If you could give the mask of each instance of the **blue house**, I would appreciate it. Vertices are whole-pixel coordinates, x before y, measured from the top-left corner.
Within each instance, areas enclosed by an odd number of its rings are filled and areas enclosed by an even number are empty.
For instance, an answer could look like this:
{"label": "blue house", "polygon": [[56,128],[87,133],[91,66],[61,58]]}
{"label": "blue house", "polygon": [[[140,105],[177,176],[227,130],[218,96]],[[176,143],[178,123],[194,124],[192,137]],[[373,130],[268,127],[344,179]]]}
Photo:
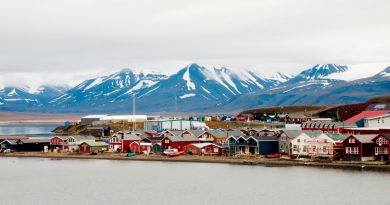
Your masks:
{"label": "blue house", "polygon": [[228,139],[229,153],[233,155],[237,154],[241,154],[262,155],[274,154],[278,153],[278,138],[275,136],[247,136],[243,135],[235,136],[233,135],[228,137]]}

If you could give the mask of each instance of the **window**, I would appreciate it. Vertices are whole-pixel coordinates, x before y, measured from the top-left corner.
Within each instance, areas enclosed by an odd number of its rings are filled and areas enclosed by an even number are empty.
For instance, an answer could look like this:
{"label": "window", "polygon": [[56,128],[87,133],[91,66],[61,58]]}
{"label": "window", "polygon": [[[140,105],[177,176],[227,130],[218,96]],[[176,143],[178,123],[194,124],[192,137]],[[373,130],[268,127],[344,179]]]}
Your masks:
{"label": "window", "polygon": [[355,139],[353,138],[349,138],[349,140],[348,140],[350,144],[352,144],[356,143]]}
{"label": "window", "polygon": [[169,142],[168,138],[167,140],[166,138],[165,143],[168,144]]}
{"label": "window", "polygon": [[297,142],[300,143],[300,139],[297,139]]}
{"label": "window", "polygon": [[303,146],[303,152],[307,152],[307,146]]}
{"label": "window", "polygon": [[316,146],[313,146],[312,150],[314,151],[312,152],[315,152],[317,148]]}
{"label": "window", "polygon": [[323,146],[323,152],[326,152],[328,150],[328,146]]}
{"label": "window", "polygon": [[218,153],[219,151],[218,147],[214,147],[214,153]]}
{"label": "window", "polygon": [[388,139],[387,141],[384,137],[380,137],[376,140],[376,144],[383,145],[387,145],[388,143]]}
{"label": "window", "polygon": [[359,148],[357,147],[346,147],[346,154],[359,154]]}
{"label": "window", "polygon": [[293,147],[293,151],[297,151],[295,152],[299,151],[299,146],[298,145],[294,145]]}
{"label": "window", "polygon": [[388,148],[386,147],[375,147],[375,155],[382,154],[386,154],[387,156],[388,152]]}

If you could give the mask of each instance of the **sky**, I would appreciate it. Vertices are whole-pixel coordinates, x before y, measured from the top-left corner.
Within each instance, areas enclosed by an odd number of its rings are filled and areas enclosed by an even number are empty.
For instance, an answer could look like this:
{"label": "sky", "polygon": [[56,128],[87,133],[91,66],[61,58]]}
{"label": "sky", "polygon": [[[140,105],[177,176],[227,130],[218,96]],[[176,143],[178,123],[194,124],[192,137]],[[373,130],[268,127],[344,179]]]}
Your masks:
{"label": "sky", "polygon": [[215,0],[141,0],[0,0],[0,83],[4,85],[19,84],[37,85],[42,84],[64,84],[75,85],[88,78],[115,72],[124,68],[137,68],[172,73],[191,63],[213,66],[224,66],[235,69],[249,69],[267,75],[278,71],[291,74],[295,74],[316,64],[333,63],[347,65],[366,65],[367,69],[383,69],[385,65],[390,65],[390,1],[386,0]]}

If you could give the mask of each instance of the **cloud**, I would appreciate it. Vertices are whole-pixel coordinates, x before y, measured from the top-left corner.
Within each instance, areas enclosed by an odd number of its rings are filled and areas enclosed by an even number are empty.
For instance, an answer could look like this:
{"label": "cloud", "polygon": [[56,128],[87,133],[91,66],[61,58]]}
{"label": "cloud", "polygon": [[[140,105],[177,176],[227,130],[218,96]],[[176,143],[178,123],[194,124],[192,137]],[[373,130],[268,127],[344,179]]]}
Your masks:
{"label": "cloud", "polygon": [[263,1],[253,0],[238,1],[234,0],[196,1],[170,0],[158,1],[146,0],[142,1],[124,0],[86,0],[82,1],[72,0],[63,1],[57,0],[1,0],[0,5],[0,70],[3,76],[8,75],[16,81],[18,74],[31,81],[51,81],[75,84],[86,77],[127,67],[133,67],[171,72],[193,62],[210,65],[224,65],[228,67],[252,69],[265,73],[280,71],[289,73],[293,73],[318,63],[356,64],[377,63],[390,63],[390,29],[388,25],[390,2],[386,0],[369,1],[365,0],[325,0],[321,1],[303,0],[267,0]]}

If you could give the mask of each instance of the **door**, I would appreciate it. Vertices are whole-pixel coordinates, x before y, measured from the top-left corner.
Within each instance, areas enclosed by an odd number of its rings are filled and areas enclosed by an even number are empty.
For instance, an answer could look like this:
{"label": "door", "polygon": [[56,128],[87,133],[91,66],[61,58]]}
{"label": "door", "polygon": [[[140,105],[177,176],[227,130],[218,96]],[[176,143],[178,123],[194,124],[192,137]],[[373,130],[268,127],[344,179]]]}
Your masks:
{"label": "door", "polygon": [[132,143],[130,146],[130,151],[134,153],[138,153],[139,151],[139,145],[136,143]]}
{"label": "door", "polygon": [[79,150],[80,152],[84,152],[84,146],[80,146]]}
{"label": "door", "polygon": [[161,146],[158,144],[154,144],[153,147],[153,152],[157,153],[161,152]]}
{"label": "door", "polygon": [[91,151],[91,147],[90,146],[86,146],[86,151],[87,153]]}

